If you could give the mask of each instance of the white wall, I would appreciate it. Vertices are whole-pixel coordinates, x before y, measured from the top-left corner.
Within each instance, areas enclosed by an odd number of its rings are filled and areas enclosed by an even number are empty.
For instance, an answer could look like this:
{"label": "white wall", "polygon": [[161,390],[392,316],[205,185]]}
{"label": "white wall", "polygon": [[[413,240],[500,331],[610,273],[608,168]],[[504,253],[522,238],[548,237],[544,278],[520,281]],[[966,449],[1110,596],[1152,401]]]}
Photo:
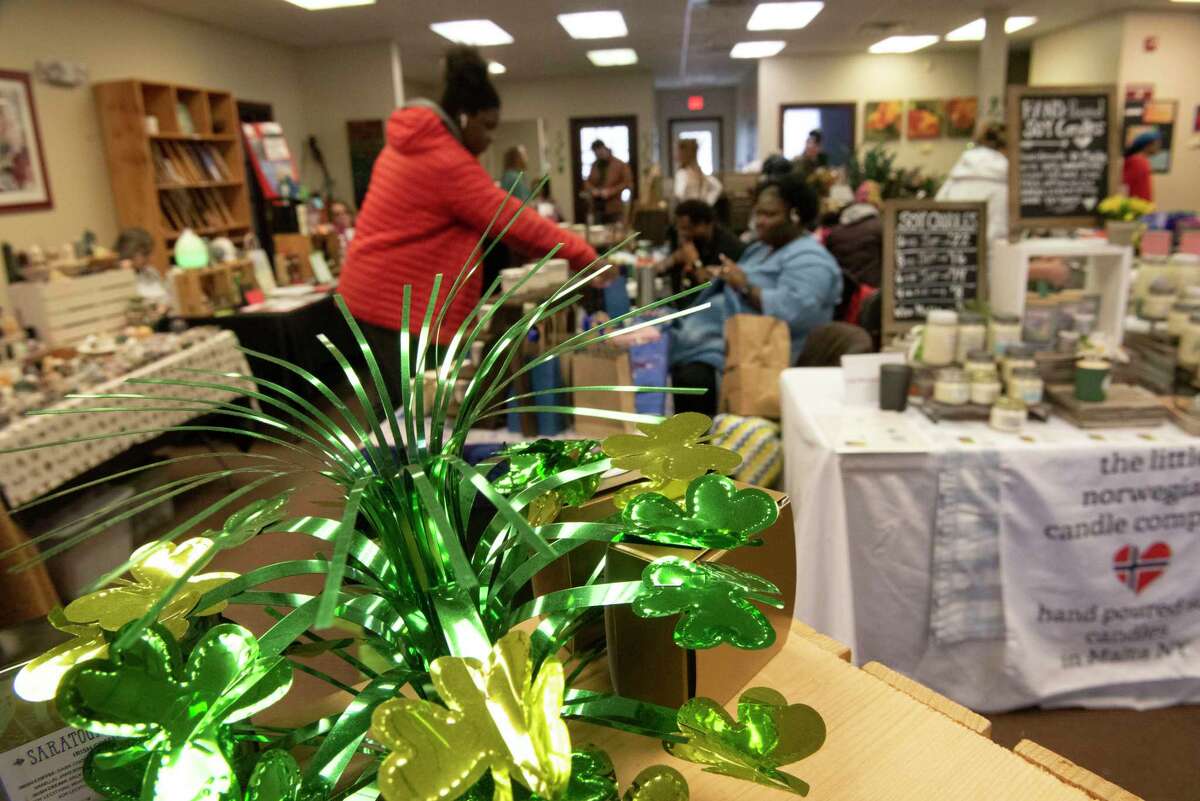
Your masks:
{"label": "white wall", "polygon": [[141,78],[231,91],[239,99],[270,103],[294,150],[302,143],[305,126],[299,74],[301,62],[298,51],[263,40],[112,0],[0,0],[0,67],[31,72],[37,59],[61,59],[78,62],[89,69],[89,84],[68,90],[33,81],[33,90],[54,206],[50,211],[0,214],[0,238],[21,249],[33,244],[56,245],[78,238],[85,227],[96,232],[101,242],[110,246],[117,235],[117,222],[90,83],[112,79]]}
{"label": "white wall", "polygon": [[495,83],[502,100],[502,117],[516,120],[543,118],[550,161],[551,184],[555,199],[568,217],[573,207],[572,182],[569,172],[571,159],[569,118],[614,115],[636,115],[638,123],[640,166],[643,170],[658,158],[654,149],[655,113],[655,90],[652,76],[648,73],[621,71],[605,76],[522,81],[499,79]]}
{"label": "white wall", "polygon": [[396,93],[392,78],[391,43],[385,41],[344,46],[305,49],[298,78],[303,94],[305,128],[302,137],[292,137],[303,149],[294,155],[301,170],[301,181],[315,191],[322,186],[323,178],[318,167],[312,162],[306,144],[309,135],[316,135],[334,183],[334,193],[340,199],[353,205],[354,197],[346,122],[352,120],[381,119],[386,121],[395,107]]}
{"label": "white wall", "polygon": [[[887,100],[933,99],[976,95],[977,55],[973,50],[906,55],[827,55],[764,59],[758,65],[758,146],[760,159],[780,150],[780,107],[787,104],[852,102],[858,104],[857,139],[862,142],[863,104],[867,101]],[[937,175],[945,175],[964,149],[965,140],[943,138],[926,142],[910,142],[904,139],[894,145],[898,153],[898,163],[904,166],[916,166]]]}
{"label": "white wall", "polygon": [[[669,122],[673,119],[702,119],[719,118],[721,122],[721,170],[730,170],[734,169],[737,120],[737,87],[698,87],[689,89],[656,90],[657,122],[660,142],[659,159],[665,172],[674,155],[669,150],[675,146],[670,140]],[[693,95],[701,95],[705,101],[705,108],[700,111],[690,111],[687,107],[688,98]]]}
{"label": "white wall", "polygon": [[[1200,210],[1200,134],[1193,133],[1193,121],[1200,99],[1200,13],[1189,11],[1177,13],[1130,13],[1125,16],[1121,51],[1119,81],[1121,87],[1131,83],[1154,83],[1156,99],[1178,100],[1170,173],[1153,175],[1156,206],[1164,210]],[[1147,36],[1157,36],[1157,50],[1148,53],[1142,44]]]}
{"label": "white wall", "polygon": [[1121,15],[1114,14],[1035,39],[1031,46],[1029,85],[1078,85],[1113,84],[1117,82],[1122,44],[1123,22]]}

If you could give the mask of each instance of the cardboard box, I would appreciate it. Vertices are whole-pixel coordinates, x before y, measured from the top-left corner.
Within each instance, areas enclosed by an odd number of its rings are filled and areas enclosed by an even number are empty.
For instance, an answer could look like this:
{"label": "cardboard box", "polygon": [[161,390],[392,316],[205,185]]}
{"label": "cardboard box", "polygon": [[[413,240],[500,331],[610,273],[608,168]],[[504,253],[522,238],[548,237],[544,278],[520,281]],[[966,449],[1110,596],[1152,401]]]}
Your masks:
{"label": "cardboard box", "polygon": [[648,563],[663,556],[674,555],[685,559],[716,562],[759,575],[780,587],[783,610],[760,606],[777,633],[773,646],[759,650],[741,650],[728,645],[697,651],[683,650],[674,643],[673,632],[679,616],[644,619],[636,616],[628,605],[606,607],[605,622],[608,656],[614,689],[618,694],[675,708],[691,697],[704,696],[724,704],[745,686],[787,642],[795,605],[795,536],[788,496],[765,489],[776,501],[780,509],[777,523],[762,533],[763,546],[747,546],[730,551],[686,549],[628,543],[609,546],[606,565],[606,581],[637,581]]}

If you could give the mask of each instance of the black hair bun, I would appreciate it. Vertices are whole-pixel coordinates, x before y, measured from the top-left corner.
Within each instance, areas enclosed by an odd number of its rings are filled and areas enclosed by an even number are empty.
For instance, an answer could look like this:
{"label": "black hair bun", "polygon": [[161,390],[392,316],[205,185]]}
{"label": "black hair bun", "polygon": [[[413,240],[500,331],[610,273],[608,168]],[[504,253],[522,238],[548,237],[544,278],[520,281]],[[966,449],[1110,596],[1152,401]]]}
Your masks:
{"label": "black hair bun", "polygon": [[472,85],[476,86],[490,82],[487,62],[478,49],[468,46],[457,46],[447,50],[445,58],[445,80],[447,84]]}
{"label": "black hair bun", "polygon": [[489,77],[488,62],[476,48],[468,46],[454,46],[447,51],[445,57],[445,83],[442,106],[445,111],[453,117],[461,113],[473,114],[486,109],[499,108],[500,104],[499,97]]}

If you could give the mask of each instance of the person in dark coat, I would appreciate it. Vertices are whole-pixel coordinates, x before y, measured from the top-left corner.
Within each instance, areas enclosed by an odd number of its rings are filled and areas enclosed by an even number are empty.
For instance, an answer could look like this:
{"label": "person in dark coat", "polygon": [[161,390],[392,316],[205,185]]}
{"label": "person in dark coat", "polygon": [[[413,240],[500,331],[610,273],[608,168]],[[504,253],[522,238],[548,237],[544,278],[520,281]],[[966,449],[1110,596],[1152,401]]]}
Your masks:
{"label": "person in dark coat", "polygon": [[878,187],[868,180],[862,184],[856,193],[856,202],[848,206],[840,213],[838,224],[831,229],[825,241],[825,246],[837,261],[844,274],[859,284],[880,287],[882,280],[882,248],[883,244],[882,221],[879,213]]}

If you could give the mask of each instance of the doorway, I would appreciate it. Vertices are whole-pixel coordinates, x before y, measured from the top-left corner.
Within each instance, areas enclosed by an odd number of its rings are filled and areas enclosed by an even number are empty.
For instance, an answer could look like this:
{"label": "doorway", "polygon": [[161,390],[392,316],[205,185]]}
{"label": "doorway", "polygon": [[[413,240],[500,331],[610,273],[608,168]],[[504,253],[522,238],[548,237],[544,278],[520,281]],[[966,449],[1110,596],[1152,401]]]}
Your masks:
{"label": "doorway", "polygon": [[629,203],[636,197],[637,185],[639,175],[637,119],[634,115],[622,116],[578,118],[570,118],[572,161],[572,189],[574,197],[574,217],[577,222],[586,219],[589,202],[580,195],[595,158],[590,146],[597,140],[603,141],[616,157],[629,165],[633,176],[633,190],[630,197],[622,199]]}
{"label": "doorway", "polygon": [[803,153],[807,139],[811,131],[818,130],[822,132],[822,146],[830,166],[844,166],[855,150],[856,138],[856,103],[811,103],[805,104],[784,105],[780,107],[780,144],[783,155],[792,160]]}
{"label": "doorway", "polygon": [[669,152],[668,177],[673,176],[677,168],[675,144],[681,139],[694,139],[697,143],[697,157],[700,168],[707,175],[715,175],[723,169],[721,157],[723,150],[723,126],[721,117],[711,118],[682,118],[669,120],[668,125],[670,144]]}

